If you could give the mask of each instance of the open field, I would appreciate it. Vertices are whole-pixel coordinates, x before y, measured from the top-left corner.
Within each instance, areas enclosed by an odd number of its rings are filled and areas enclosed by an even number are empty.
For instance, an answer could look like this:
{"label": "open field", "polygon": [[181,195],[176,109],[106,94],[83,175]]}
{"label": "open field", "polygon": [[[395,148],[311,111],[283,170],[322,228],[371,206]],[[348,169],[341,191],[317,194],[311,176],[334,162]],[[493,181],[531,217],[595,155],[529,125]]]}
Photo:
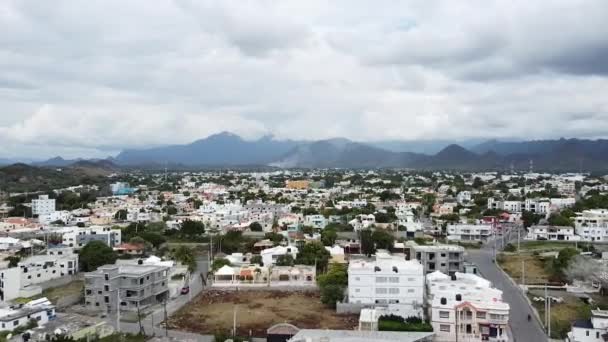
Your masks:
{"label": "open field", "polygon": [[514,280],[518,283],[521,283],[522,269],[522,261],[525,261],[525,280],[526,284],[543,284],[549,281],[550,275],[546,272],[544,261],[538,256],[529,253],[515,254],[511,254],[501,253],[497,259],[497,261],[503,270]]}
{"label": "open field", "polygon": [[[586,319],[590,318],[591,310],[599,307],[604,309],[608,307],[608,298],[597,294],[590,295],[594,302],[590,306],[584,300],[564,291],[550,291],[549,295],[564,299],[564,303],[552,303],[551,308],[551,338],[564,338],[569,330],[570,331],[572,321],[580,319]],[[534,297],[544,297],[544,290],[539,289],[530,291],[528,295],[533,305],[537,310],[541,319],[544,324],[544,302],[536,302],[531,299]]]}
{"label": "open field", "polygon": [[261,337],[266,336],[266,330],[277,323],[291,323],[300,328],[341,329],[351,330],[358,325],[358,315],[339,315],[321,303],[317,292],[292,292],[256,290],[248,291],[221,291],[215,290],[202,293],[169,319],[169,328],[174,329],[180,329],[198,333],[211,334],[218,332],[227,332],[232,330],[234,310],[236,309],[237,333],[241,336],[249,336],[251,331],[252,336]]}
{"label": "open field", "polygon": [[61,298],[79,294],[83,293],[84,289],[84,280],[75,280],[65,285],[51,288],[43,290],[41,294],[30,298],[18,298],[13,301],[19,303],[26,303],[32,300],[37,299],[44,297],[50,300],[53,304],[57,304],[58,300]]}
{"label": "open field", "polygon": [[[546,251],[557,251],[569,247],[575,248],[577,243],[571,242],[544,241],[522,241],[520,245],[520,251],[537,251],[541,252]],[[579,243],[579,247],[584,244],[585,243]]]}

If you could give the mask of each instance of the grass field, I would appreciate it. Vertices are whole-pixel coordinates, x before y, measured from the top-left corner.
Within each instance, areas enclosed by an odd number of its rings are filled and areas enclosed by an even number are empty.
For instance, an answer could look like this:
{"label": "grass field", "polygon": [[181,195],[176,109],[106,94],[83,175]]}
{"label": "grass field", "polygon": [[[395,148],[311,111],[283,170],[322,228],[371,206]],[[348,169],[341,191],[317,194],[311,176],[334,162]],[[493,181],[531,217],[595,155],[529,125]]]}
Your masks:
{"label": "grass field", "polygon": [[[590,297],[595,301],[590,305],[573,295],[563,291],[551,291],[550,295],[556,297],[560,297],[564,299],[564,303],[552,303],[551,308],[551,338],[564,338],[571,328],[572,321],[579,319],[588,319],[591,315],[591,310],[599,307],[604,309],[608,307],[608,298],[595,294]],[[544,290],[531,290],[528,295],[533,305],[537,310],[542,321],[544,324],[544,302],[536,302],[531,299],[534,297],[544,297]]]}
{"label": "grass field", "polygon": [[339,329],[346,329],[351,330],[358,325],[358,315],[337,315],[334,310],[326,307],[320,301],[318,293],[314,292],[290,292],[257,290],[255,291],[209,291],[200,295],[169,319],[169,328],[174,329],[181,329],[198,333],[210,334],[231,331],[233,326],[233,316],[236,309],[237,331],[239,336],[249,336],[251,331],[252,336],[262,337],[266,336],[266,330],[277,323],[291,323],[300,328]]}
{"label": "grass field", "polygon": [[525,261],[525,280],[526,284],[543,284],[549,281],[549,275],[545,268],[544,261],[537,256],[528,253],[516,254],[506,254],[502,253],[497,259],[497,261],[503,270],[518,283],[521,283],[522,269],[522,261]]}
{"label": "grass field", "polygon": [[15,298],[14,302],[23,304],[35,299],[45,297],[50,300],[55,305],[60,298],[82,293],[84,288],[84,280],[75,280],[65,285],[44,290],[43,290],[41,294],[30,298]]}
{"label": "grass field", "polygon": [[[520,244],[520,250],[523,251],[554,251],[569,247],[575,248],[576,243],[572,242],[567,242],[545,241],[527,241]],[[581,243],[578,244],[581,245]]]}

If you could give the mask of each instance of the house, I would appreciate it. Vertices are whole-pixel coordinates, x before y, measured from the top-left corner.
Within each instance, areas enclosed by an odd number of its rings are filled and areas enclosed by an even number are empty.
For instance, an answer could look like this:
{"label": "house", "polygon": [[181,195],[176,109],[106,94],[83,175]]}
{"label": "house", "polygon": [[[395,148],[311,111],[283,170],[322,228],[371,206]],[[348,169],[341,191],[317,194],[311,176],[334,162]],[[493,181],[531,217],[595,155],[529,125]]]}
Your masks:
{"label": "house", "polygon": [[271,248],[265,249],[260,252],[263,262],[264,266],[270,266],[275,264],[279,256],[284,255],[291,255],[295,261],[298,253],[298,248],[295,246],[277,246]]}
{"label": "house", "polygon": [[590,209],[576,214],[574,219],[576,236],[578,235],[585,241],[608,241],[608,209]]}
{"label": "house", "polygon": [[322,215],[306,215],[304,219],[304,225],[314,227],[312,228],[320,229],[324,229],[327,224],[327,219]]}
{"label": "house", "polygon": [[10,237],[0,237],[0,251],[5,251],[12,250],[17,251],[22,250],[23,246],[20,240]]}
{"label": "house", "polygon": [[424,291],[424,267],[416,260],[405,260],[401,257],[378,251],[374,261],[362,260],[351,260],[348,269],[348,303],[378,306],[388,306],[391,312],[404,317],[415,316],[420,317]]}
{"label": "house", "polygon": [[19,262],[16,267],[0,269],[0,301],[6,301],[21,297],[30,297],[41,293],[42,289],[38,284],[64,276],[77,274],[78,268],[78,255],[66,249],[66,253],[61,255],[51,254],[52,248],[49,248],[46,255],[37,255],[29,257]]}
{"label": "house", "polygon": [[539,225],[528,227],[528,232],[524,239],[529,240],[540,240],[563,241],[580,241],[581,237],[575,234],[575,228],[568,226],[557,226]]}
{"label": "house", "polygon": [[383,331],[344,330],[310,329],[301,329],[287,342],[376,342],[428,342],[433,341],[434,332],[405,332]]}
{"label": "house", "polygon": [[118,245],[113,248],[119,255],[123,255],[140,256],[144,254],[145,249],[145,245],[143,244],[125,243],[123,243]]}
{"label": "house", "polygon": [[315,266],[301,265],[295,265],[293,266],[275,266],[271,267],[270,282],[270,286],[288,286],[305,287],[316,286],[316,270]]}
{"label": "house", "polygon": [[424,245],[419,245],[413,241],[407,241],[407,248],[409,248],[409,253],[407,253],[411,258],[419,261],[423,267],[425,274],[431,273],[436,271],[440,271],[446,274],[451,274],[464,271],[464,260],[465,248],[461,246],[446,244]]}
{"label": "house", "polygon": [[17,308],[0,308],[0,331],[11,331],[19,327],[28,325],[31,320],[35,320],[38,326],[43,326],[56,317],[55,308],[47,298],[43,297],[29,302]]}
{"label": "house", "polygon": [[325,249],[330,253],[331,259],[328,261],[331,263],[339,263],[341,264],[346,263],[345,256],[345,249],[338,245],[335,245],[331,247],[325,245]]}
{"label": "house", "polygon": [[376,222],[375,217],[373,214],[361,214],[356,216],[353,220],[349,221],[349,224],[353,227],[355,231],[357,231],[369,228],[374,225],[375,225]]}
{"label": "house", "polygon": [[595,310],[591,310],[591,318],[584,320],[577,320],[573,322],[571,330],[567,335],[566,342],[587,342],[606,341],[608,338],[608,310],[600,310],[599,308]]}
{"label": "house", "polygon": [[456,199],[459,204],[465,204],[471,202],[471,197],[472,199],[471,192],[469,191],[462,191],[457,194]]}
{"label": "house", "polygon": [[457,241],[486,241],[493,233],[493,224],[463,224],[459,223],[457,224],[449,224],[447,227],[448,240]]}
{"label": "house", "polygon": [[452,277],[438,271],[427,275],[426,281],[427,301],[427,314],[436,335],[434,341],[441,342],[464,341],[483,341],[506,342],[510,340],[507,333],[508,327],[510,305],[502,300],[502,291],[492,287],[490,282],[474,274],[455,273]]}
{"label": "house", "polygon": [[46,213],[38,215],[38,219],[39,223],[44,224],[49,224],[55,222],[60,221],[67,224],[68,223],[72,220],[73,216],[71,212],[67,211],[54,211]]}
{"label": "house", "polygon": [[270,279],[269,267],[249,264],[251,265],[231,266],[226,265],[214,272],[214,278],[213,287],[219,287],[250,286],[268,286]]}
{"label": "house", "polygon": [[414,236],[415,232],[423,230],[423,226],[421,222],[417,220],[414,214],[411,209],[402,207],[398,207],[395,214],[396,214],[398,221],[397,221],[399,226],[404,226],[408,236]]}
{"label": "house", "polygon": [[106,265],[99,267],[96,271],[85,273],[85,304],[87,308],[104,312],[116,312],[120,302],[120,310],[132,311],[163,302],[168,294],[169,267],[162,265],[145,265],[142,260],[141,264],[116,265]]}

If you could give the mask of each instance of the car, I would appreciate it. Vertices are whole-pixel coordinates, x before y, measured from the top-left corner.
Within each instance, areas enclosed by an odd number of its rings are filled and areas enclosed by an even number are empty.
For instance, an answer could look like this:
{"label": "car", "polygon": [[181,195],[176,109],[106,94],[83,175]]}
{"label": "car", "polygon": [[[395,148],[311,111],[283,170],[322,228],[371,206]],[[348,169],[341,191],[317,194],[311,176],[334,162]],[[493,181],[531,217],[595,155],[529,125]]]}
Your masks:
{"label": "car", "polygon": [[182,286],[181,293],[183,295],[188,294],[190,290],[189,286],[184,286],[183,288]]}

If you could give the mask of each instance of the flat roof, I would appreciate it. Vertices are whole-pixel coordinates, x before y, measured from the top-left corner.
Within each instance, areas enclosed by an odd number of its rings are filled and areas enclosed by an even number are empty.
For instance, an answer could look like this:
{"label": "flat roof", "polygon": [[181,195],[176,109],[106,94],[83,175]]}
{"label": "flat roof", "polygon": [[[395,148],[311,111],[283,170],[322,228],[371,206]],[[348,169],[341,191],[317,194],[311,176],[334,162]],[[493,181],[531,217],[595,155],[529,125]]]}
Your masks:
{"label": "flat roof", "polygon": [[434,336],[434,332],[400,332],[378,331],[335,330],[309,329],[302,329],[288,341],[292,342],[307,341],[310,339],[314,342],[322,340],[326,341],[347,342],[369,342],[373,341],[380,342],[390,342],[394,341],[407,342],[414,342],[423,340],[429,337]]}

